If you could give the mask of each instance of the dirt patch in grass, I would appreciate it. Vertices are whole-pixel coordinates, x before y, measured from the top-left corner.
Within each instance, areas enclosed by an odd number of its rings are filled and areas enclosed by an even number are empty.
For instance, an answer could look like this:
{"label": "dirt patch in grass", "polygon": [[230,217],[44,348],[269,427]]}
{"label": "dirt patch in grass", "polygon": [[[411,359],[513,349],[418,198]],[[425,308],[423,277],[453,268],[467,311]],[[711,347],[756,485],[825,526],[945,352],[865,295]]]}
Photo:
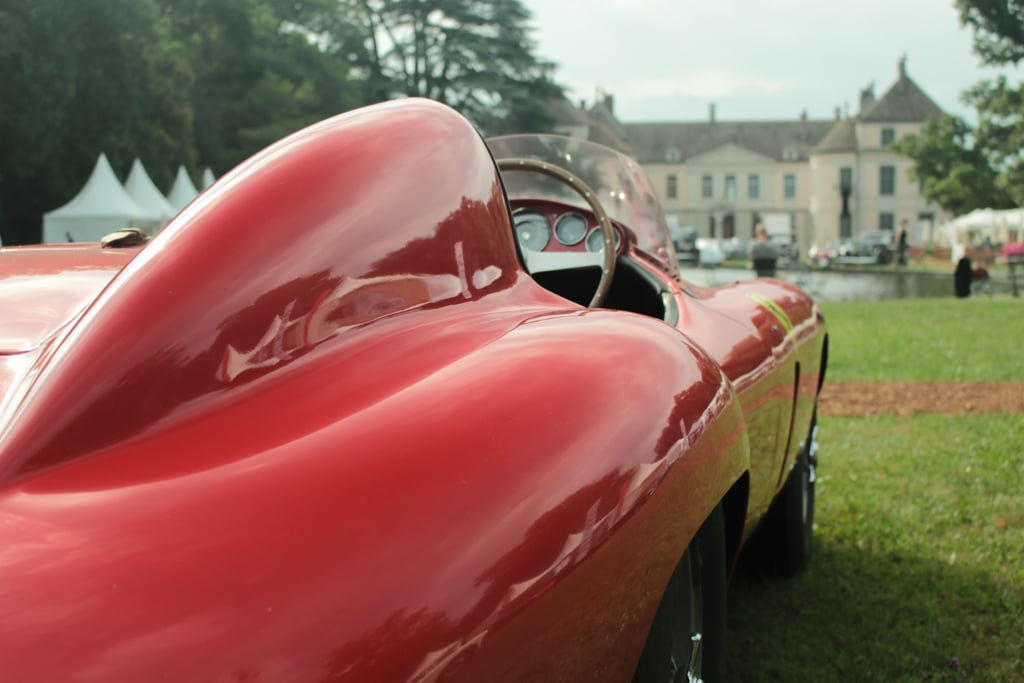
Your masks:
{"label": "dirt patch in grass", "polygon": [[1024,383],[963,382],[826,382],[819,403],[819,415],[859,416],[888,415],[906,416],[925,413],[959,415],[1000,412],[1024,413]]}

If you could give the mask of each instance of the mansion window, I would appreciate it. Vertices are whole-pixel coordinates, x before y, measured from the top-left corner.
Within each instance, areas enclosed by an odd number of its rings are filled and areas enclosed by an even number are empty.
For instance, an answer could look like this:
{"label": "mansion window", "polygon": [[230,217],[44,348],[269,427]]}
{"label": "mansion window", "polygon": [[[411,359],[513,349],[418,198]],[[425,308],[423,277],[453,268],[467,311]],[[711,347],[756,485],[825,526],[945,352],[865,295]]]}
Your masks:
{"label": "mansion window", "polygon": [[713,184],[711,175],[702,175],[701,194],[702,198],[709,198],[713,197]]}
{"label": "mansion window", "polygon": [[753,199],[758,199],[760,195],[759,179],[759,175],[748,175],[748,198]]}
{"label": "mansion window", "polygon": [[678,177],[674,174],[669,174],[666,179],[666,197],[669,199],[676,199],[678,196]]}
{"label": "mansion window", "polygon": [[848,194],[852,191],[853,172],[851,167],[840,167],[840,192]]}
{"label": "mansion window", "polygon": [[887,148],[895,139],[895,130],[892,128],[883,128],[881,132],[881,143],[883,148]]}
{"label": "mansion window", "polygon": [[894,230],[895,225],[894,218],[894,214],[890,212],[884,212],[879,214],[879,230],[888,231]]}
{"label": "mansion window", "polygon": [[880,168],[880,180],[879,193],[882,195],[891,195],[895,194],[895,167],[887,165]]}
{"label": "mansion window", "polygon": [[795,199],[796,195],[796,175],[791,173],[784,176],[784,199]]}
{"label": "mansion window", "polygon": [[725,200],[734,200],[736,197],[736,177],[730,174],[725,176]]}

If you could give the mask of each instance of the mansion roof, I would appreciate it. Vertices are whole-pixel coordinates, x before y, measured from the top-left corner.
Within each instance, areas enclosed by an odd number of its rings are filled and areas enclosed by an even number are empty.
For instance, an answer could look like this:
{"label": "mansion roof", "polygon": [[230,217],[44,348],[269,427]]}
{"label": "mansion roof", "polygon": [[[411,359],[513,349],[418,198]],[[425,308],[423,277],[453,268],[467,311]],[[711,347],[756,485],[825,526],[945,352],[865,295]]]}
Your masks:
{"label": "mansion roof", "polygon": [[[710,120],[687,122],[654,122],[622,123],[614,115],[612,98],[606,95],[582,114],[587,122],[589,139],[632,155],[642,164],[679,163],[727,145],[734,145],[778,162],[807,162],[811,155],[856,151],[858,145],[856,131],[857,123],[896,123],[919,122],[942,116],[945,112],[907,75],[905,57],[900,59],[898,79],[879,100],[873,99],[873,84],[861,93],[861,110],[856,117],[839,118],[838,109],[836,119],[812,120],[802,117],[794,120],[772,121],[720,121],[715,119],[713,104]],[[567,122],[573,119],[563,108],[573,106],[564,100],[558,118]]]}
{"label": "mansion roof", "polygon": [[836,122],[831,120],[798,120],[794,121],[716,121],[669,123],[624,123],[629,140],[640,164],[663,163],[688,159],[731,143],[777,161],[806,161],[814,147]]}
{"label": "mansion roof", "polygon": [[945,113],[906,73],[905,59],[901,59],[898,79],[882,97],[865,111],[860,114],[859,119],[864,122],[880,123],[921,122],[928,119],[939,118]]}
{"label": "mansion roof", "polygon": [[830,153],[856,151],[857,147],[855,120],[851,119],[845,119],[835,123],[814,149],[814,153]]}

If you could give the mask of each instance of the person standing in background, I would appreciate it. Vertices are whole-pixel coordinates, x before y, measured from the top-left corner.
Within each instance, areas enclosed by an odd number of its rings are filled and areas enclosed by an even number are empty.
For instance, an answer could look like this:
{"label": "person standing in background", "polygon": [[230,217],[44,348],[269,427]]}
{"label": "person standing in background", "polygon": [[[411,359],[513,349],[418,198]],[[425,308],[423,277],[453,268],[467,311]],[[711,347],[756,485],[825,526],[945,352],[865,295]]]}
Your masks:
{"label": "person standing in background", "polygon": [[908,238],[908,228],[909,222],[906,218],[900,221],[900,228],[897,240],[897,258],[896,263],[900,266],[906,266],[908,262],[907,258],[909,249]]}
{"label": "person standing in background", "polygon": [[775,277],[778,254],[775,245],[771,243],[770,237],[764,224],[758,223],[755,228],[756,241],[751,245],[750,254],[753,269],[758,277]]}

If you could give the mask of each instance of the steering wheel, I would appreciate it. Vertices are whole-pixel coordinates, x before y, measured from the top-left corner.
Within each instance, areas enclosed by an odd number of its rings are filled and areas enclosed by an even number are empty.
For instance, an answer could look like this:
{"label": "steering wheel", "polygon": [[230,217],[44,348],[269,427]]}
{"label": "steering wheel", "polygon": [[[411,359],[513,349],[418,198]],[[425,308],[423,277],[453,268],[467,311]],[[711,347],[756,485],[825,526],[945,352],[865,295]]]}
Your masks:
{"label": "steering wheel", "polygon": [[563,168],[546,162],[527,158],[505,158],[496,160],[499,171],[531,171],[552,177],[566,184],[586,202],[595,216],[602,235],[602,249],[598,252],[572,252],[544,253],[521,249],[529,273],[585,266],[600,266],[601,274],[597,287],[587,307],[600,307],[609,292],[615,269],[616,257],[615,231],[607,214],[594,193],[583,181]]}

